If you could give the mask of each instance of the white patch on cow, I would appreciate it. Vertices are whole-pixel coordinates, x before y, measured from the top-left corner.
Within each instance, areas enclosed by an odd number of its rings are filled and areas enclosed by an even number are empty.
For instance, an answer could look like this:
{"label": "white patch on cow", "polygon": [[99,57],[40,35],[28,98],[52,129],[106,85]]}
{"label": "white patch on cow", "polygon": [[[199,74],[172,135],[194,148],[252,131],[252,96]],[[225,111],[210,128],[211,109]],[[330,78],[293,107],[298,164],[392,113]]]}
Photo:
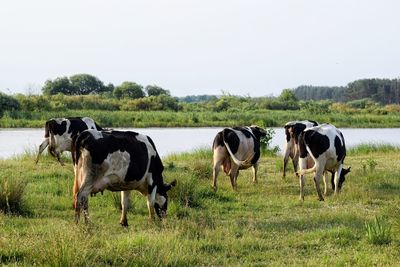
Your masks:
{"label": "white patch on cow", "polygon": [[250,137],[248,139],[241,131],[232,129],[231,130],[235,132],[235,133],[239,139],[239,145],[238,150],[234,155],[232,152],[228,144],[226,142],[225,144],[233,160],[238,166],[246,168],[252,166],[251,161],[254,156],[255,152],[254,151],[254,139]]}
{"label": "white patch on cow", "polygon": [[91,134],[96,140],[99,139],[103,138],[103,136],[102,132],[98,131],[95,129],[90,129],[85,131],[89,131]]}
{"label": "white patch on cow", "polygon": [[163,196],[159,194],[157,194],[156,197],[155,201],[161,208],[166,202],[166,198]]}
{"label": "white patch on cow", "polygon": [[88,129],[96,129],[95,122],[93,121],[94,120],[88,117],[84,117],[83,116],[82,121],[87,125]]}
{"label": "white patch on cow", "polygon": [[150,201],[152,205],[154,205],[156,198],[157,186],[155,186],[152,191],[151,194]]}
{"label": "white patch on cow", "polygon": [[109,166],[103,176],[106,177],[110,177],[110,181],[111,183],[116,182],[123,182],[128,170],[130,161],[130,154],[127,152],[118,150],[108,155],[106,159],[104,160],[103,165]]}
{"label": "white patch on cow", "polygon": [[138,134],[136,137],[137,140],[146,144],[147,149],[149,157],[156,156],[157,153],[149,141],[148,137],[146,135]]}

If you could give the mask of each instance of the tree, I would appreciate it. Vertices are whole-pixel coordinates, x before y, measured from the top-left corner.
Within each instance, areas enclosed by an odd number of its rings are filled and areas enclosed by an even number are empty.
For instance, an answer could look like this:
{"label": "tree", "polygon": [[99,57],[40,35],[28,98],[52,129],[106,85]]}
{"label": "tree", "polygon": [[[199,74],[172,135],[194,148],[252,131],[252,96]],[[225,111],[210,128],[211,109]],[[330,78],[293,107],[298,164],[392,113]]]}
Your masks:
{"label": "tree", "polygon": [[147,87],[146,85],[145,91],[146,91],[148,96],[152,96],[165,95],[170,96],[170,92],[169,91],[162,88],[156,85],[148,85]]}
{"label": "tree", "polygon": [[145,94],[143,90],[143,86],[140,85],[134,82],[130,82],[126,81],[120,85],[115,87],[113,93],[116,98],[130,98],[134,99],[141,98],[145,96]]}
{"label": "tree", "polygon": [[289,89],[284,89],[278,98],[279,101],[286,102],[297,102],[298,100],[293,90]]}
{"label": "tree", "polygon": [[59,93],[70,95],[75,91],[70,81],[67,77],[59,77],[54,80],[55,81],[48,80],[46,81],[44,86],[42,87],[42,91],[44,95],[55,95]]}
{"label": "tree", "polygon": [[67,95],[79,95],[98,94],[108,92],[112,92],[112,86],[106,86],[99,79],[94,76],[87,74],[77,74],[69,77],[58,77],[53,81],[48,79],[42,89],[43,94],[48,95],[54,95],[60,93]]}
{"label": "tree", "polygon": [[75,91],[73,94],[77,95],[98,94],[106,92],[109,88],[105,86],[103,82],[98,79],[97,77],[87,74],[77,74],[72,76],[71,75],[70,80],[71,84]]}
{"label": "tree", "polygon": [[4,111],[9,110],[18,110],[20,109],[20,105],[18,101],[13,97],[0,92],[0,117],[2,117]]}

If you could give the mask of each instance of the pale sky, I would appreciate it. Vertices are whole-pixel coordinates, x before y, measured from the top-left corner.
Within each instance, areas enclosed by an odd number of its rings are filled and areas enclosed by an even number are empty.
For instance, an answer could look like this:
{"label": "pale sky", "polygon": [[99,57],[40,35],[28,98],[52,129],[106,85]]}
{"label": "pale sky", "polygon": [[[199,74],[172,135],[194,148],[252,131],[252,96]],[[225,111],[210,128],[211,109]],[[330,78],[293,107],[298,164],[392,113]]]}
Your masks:
{"label": "pale sky", "polygon": [[169,90],[173,96],[228,93],[255,96],[279,95],[282,89],[306,85],[344,86],[349,82],[363,78],[400,78],[400,1],[396,0],[231,0],[107,0],[70,0],[66,1],[48,0],[14,0],[0,2],[0,90],[6,93],[41,93],[40,89],[46,80],[81,73],[86,73],[96,76],[106,84],[111,83],[118,85],[125,81],[133,81],[143,85],[155,84]]}

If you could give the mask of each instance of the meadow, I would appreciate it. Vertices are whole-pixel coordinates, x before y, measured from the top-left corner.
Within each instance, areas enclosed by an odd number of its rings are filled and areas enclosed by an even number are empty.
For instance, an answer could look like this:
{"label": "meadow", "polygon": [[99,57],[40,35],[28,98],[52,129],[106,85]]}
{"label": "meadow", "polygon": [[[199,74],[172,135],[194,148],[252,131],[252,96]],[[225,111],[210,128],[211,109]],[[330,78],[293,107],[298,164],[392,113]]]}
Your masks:
{"label": "meadow", "polygon": [[[63,266],[263,266],[303,265],[310,266],[398,266],[400,262],[400,185],[399,148],[387,146],[362,145],[349,151],[344,165],[352,167],[340,194],[327,196],[324,202],[318,202],[312,178],[307,176],[304,202],[299,201],[299,183],[292,170],[282,179],[282,158],[271,153],[263,153],[260,163],[259,181],[256,185],[251,182],[251,170],[241,170],[238,180],[238,192],[232,191],[228,177],[220,174],[218,181],[218,192],[211,189],[212,169],[212,155],[210,150],[200,150],[190,153],[171,155],[163,159],[166,181],[178,180],[177,187],[170,191],[170,201],[167,219],[151,221],[148,217],[145,198],[136,192],[132,194],[132,206],[128,214],[129,228],[123,228],[118,224],[120,213],[117,193],[107,192],[89,199],[90,223],[85,226],[82,221],[76,226],[72,206],[73,169],[69,161],[63,168],[50,156],[44,156],[38,164],[34,165],[34,154],[28,153],[16,158],[0,161],[0,185],[3,192],[12,187],[24,190],[19,214],[10,215],[0,214],[0,264],[5,265],[27,266],[38,265]],[[69,160],[68,155],[63,158]]]}
{"label": "meadow", "polygon": [[317,111],[297,110],[268,110],[264,109],[256,110],[239,110],[231,109],[227,111],[216,112],[212,111],[120,111],[98,110],[84,110],[36,111],[32,112],[26,111],[6,111],[0,119],[0,128],[42,128],[47,120],[51,118],[64,117],[88,116],[94,119],[99,125],[107,127],[133,127],[137,128],[146,127],[222,127],[242,125],[247,125],[251,122],[262,127],[282,127],[287,121],[300,120],[307,118],[311,118],[319,122],[330,123],[338,127],[367,128],[382,128],[399,127],[400,123],[400,112],[395,112],[377,113],[366,110],[360,110],[354,113],[336,112],[322,113]]}

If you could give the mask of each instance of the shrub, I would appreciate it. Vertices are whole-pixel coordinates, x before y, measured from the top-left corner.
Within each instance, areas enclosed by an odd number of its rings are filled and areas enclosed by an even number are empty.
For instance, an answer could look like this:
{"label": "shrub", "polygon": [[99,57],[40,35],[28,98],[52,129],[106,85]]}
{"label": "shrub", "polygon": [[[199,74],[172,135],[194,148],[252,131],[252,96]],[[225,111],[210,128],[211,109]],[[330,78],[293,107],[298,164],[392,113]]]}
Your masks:
{"label": "shrub", "polygon": [[6,214],[21,214],[23,211],[23,199],[26,183],[21,180],[15,179],[4,179],[4,178],[0,180],[0,210]]}
{"label": "shrub", "polygon": [[391,241],[391,227],[388,225],[382,223],[381,220],[376,217],[374,221],[370,223],[365,222],[366,235],[369,242],[373,244],[378,245],[389,244]]}

